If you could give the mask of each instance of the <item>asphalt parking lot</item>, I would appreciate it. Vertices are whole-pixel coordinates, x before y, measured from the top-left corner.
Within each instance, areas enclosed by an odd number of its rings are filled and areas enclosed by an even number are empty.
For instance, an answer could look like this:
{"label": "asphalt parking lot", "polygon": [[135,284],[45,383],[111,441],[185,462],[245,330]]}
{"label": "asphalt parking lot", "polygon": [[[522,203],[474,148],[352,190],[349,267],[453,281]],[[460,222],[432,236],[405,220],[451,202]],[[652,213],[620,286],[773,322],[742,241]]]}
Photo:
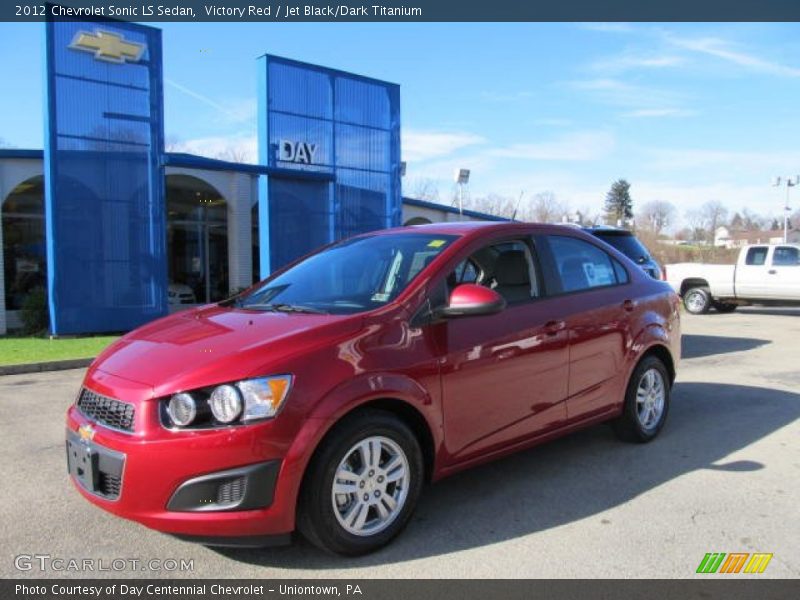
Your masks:
{"label": "asphalt parking lot", "polygon": [[[80,384],[83,370],[0,377],[0,442],[4,479],[0,489],[3,542],[0,576],[55,576],[325,578],[420,578],[559,577],[670,578],[691,577],[706,552],[767,552],[775,555],[762,577],[800,577],[800,513],[797,509],[800,484],[800,309],[748,309],[733,313],[683,317],[684,353],[667,425],[657,441],[643,446],[621,444],[603,425],[453,477],[427,489],[412,523],[401,537],[381,552],[355,560],[328,556],[301,541],[287,547],[255,551],[213,549],[186,543],[105,514],[82,499],[72,488],[65,472],[63,415]],[[17,571],[14,556],[36,554],[60,558],[127,559],[193,559],[193,572],[130,571],[94,573]]]}

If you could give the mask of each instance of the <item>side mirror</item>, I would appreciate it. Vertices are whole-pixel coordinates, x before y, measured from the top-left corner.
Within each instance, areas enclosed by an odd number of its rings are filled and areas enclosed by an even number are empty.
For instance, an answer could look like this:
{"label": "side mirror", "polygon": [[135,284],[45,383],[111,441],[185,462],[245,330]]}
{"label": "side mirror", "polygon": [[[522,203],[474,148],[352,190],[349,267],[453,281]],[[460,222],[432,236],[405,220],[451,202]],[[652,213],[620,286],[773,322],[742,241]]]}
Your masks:
{"label": "side mirror", "polygon": [[492,289],[475,284],[465,283],[457,286],[451,293],[449,304],[437,311],[439,317],[449,318],[467,316],[489,315],[499,312],[506,307],[506,301],[502,296]]}

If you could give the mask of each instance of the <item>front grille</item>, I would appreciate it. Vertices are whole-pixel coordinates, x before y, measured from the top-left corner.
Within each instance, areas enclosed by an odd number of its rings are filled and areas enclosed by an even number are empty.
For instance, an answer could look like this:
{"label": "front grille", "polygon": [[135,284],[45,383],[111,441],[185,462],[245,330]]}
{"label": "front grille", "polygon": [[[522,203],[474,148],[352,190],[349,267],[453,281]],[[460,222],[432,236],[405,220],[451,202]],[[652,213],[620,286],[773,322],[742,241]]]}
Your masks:
{"label": "front grille", "polygon": [[216,504],[229,504],[241,502],[245,489],[245,477],[239,477],[223,484],[218,487]]}
{"label": "front grille", "polygon": [[124,431],[132,432],[134,428],[134,409],[133,405],[114,399],[102,396],[86,388],[82,388],[77,404],[78,409],[86,416],[105,426]]}
{"label": "front grille", "polygon": [[97,491],[108,499],[112,500],[119,497],[121,486],[121,478],[116,476],[105,473],[101,471],[99,474],[98,481]]}

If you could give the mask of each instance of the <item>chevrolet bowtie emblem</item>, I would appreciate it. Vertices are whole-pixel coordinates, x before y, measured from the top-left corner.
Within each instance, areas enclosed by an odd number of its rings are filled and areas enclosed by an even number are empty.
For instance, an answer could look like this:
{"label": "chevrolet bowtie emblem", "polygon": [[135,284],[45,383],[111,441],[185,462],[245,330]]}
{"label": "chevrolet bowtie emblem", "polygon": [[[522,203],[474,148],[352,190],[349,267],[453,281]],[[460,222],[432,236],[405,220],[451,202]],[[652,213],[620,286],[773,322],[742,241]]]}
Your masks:
{"label": "chevrolet bowtie emblem", "polygon": [[78,431],[81,441],[86,442],[92,441],[95,434],[95,430],[90,424],[84,424],[79,427]]}
{"label": "chevrolet bowtie emblem", "polygon": [[138,62],[145,50],[145,44],[127,41],[120,35],[106,31],[96,30],[94,34],[83,31],[77,32],[69,48],[92,53],[96,59],[119,64],[127,62]]}

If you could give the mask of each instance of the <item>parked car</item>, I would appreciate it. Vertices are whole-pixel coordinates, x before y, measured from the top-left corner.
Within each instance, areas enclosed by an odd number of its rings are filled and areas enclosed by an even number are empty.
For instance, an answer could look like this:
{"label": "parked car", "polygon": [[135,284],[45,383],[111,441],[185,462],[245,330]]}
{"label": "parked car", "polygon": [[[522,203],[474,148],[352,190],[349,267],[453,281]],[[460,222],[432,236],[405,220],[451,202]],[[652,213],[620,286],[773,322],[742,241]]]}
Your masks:
{"label": "parked car", "polygon": [[643,270],[649,275],[655,279],[662,279],[662,268],[652,256],[649,251],[631,231],[619,228],[604,226],[597,226],[584,229],[596,237],[597,237],[615,248],[632,260]]}
{"label": "parked car", "polygon": [[666,266],[666,279],[673,289],[681,295],[687,311],[694,314],[705,314],[713,307],[720,312],[733,312],[739,305],[750,304],[795,305],[800,303],[800,244],[779,244],[775,245],[759,244],[742,247],[736,265],[724,265],[689,263],[670,264]]}
{"label": "parked car", "polygon": [[635,442],[650,442],[664,426],[680,351],[679,298],[668,286],[647,276],[625,256],[576,228],[514,223],[453,223],[384,230],[332,244],[280,271],[231,300],[178,313],[141,327],[117,340],[93,362],[67,418],[68,469],[78,491],[98,507],[161,531],[209,544],[258,546],[286,540],[295,529],[324,550],[349,555],[368,553],[389,542],[409,521],[424,483],[597,423],[609,421],[620,438]]}
{"label": "parked car", "polygon": [[196,304],[196,297],[192,288],[185,284],[173,282],[170,282],[168,286],[168,303],[171,305],[192,304]]}

